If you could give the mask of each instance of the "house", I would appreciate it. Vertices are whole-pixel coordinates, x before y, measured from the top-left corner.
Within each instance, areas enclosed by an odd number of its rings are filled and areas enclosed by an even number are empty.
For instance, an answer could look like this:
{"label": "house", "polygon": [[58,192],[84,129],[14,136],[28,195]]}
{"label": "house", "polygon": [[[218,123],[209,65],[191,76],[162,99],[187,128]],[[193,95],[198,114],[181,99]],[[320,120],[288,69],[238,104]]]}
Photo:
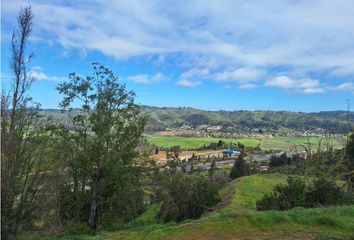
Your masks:
{"label": "house", "polygon": [[267,172],[269,170],[269,166],[263,165],[262,165],[258,167],[261,172]]}

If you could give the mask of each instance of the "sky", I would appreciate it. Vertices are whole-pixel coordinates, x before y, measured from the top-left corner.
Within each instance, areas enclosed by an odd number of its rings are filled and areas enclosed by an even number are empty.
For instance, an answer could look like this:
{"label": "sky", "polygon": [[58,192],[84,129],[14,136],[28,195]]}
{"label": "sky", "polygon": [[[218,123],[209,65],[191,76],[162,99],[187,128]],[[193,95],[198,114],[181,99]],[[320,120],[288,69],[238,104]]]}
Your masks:
{"label": "sky", "polygon": [[92,63],[98,62],[110,68],[128,88],[136,92],[136,100],[137,104],[165,107],[191,107],[209,110],[281,110],[311,112],[346,109],[346,99],[354,99],[354,0],[272,0],[216,1],[202,0],[161,1],[151,0],[147,1],[89,0],[25,0],[1,0],[1,88],[8,91],[11,87],[12,75],[10,69],[10,45],[12,33],[16,27],[16,18],[21,8],[30,4],[34,15],[33,29],[28,48],[35,56],[30,65],[31,74],[35,80],[29,94],[45,108],[57,108],[62,97],[56,90],[57,84],[67,81],[69,73],[74,72],[84,76],[93,74]]}

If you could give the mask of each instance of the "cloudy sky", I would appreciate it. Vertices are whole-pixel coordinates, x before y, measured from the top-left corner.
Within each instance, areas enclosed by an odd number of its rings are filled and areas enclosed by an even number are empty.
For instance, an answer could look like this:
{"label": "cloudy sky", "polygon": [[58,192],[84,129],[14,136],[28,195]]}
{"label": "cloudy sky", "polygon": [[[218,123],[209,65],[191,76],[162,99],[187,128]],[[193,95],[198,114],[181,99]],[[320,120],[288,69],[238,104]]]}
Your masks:
{"label": "cloudy sky", "polygon": [[1,77],[3,89],[9,89],[11,81],[11,73],[9,69],[9,45],[12,32],[16,24],[16,17],[21,7],[30,4],[35,16],[30,48],[36,55],[31,64],[32,74],[36,79],[30,94],[46,108],[57,108],[61,97],[54,88],[57,84],[66,80],[69,73],[74,72],[84,75],[92,74],[91,62],[99,62],[111,68],[129,88],[136,92],[138,104],[158,106],[186,106],[214,110],[263,109],[301,111],[313,111],[345,109],[345,99],[354,97],[354,0],[318,0],[314,1],[300,0],[206,1],[148,1],[88,0],[84,1],[10,0],[3,0],[1,12]]}

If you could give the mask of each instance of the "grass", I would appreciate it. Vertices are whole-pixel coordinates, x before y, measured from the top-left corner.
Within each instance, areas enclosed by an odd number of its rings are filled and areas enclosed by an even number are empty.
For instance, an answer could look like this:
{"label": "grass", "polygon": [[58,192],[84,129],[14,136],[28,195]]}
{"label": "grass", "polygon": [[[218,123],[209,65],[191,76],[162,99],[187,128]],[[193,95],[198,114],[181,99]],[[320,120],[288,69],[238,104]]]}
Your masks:
{"label": "grass", "polygon": [[94,236],[65,236],[59,239],[65,240],[74,239],[90,240],[103,239],[107,240],[128,239],[315,239],[319,240],[330,239],[354,239],[354,205],[312,209],[298,208],[287,211],[272,211],[258,212],[255,210],[256,202],[260,198],[277,184],[284,183],[286,179],[283,175],[273,174],[265,174],[263,175],[255,175],[241,178],[231,182],[220,192],[223,201],[218,205],[223,207],[205,215],[197,220],[187,220],[181,223],[173,223],[162,224],[157,222],[156,215],[159,209],[157,205],[153,205],[142,215],[137,219],[131,223],[130,228],[123,231],[115,232],[102,232]]}
{"label": "grass", "polygon": [[[278,137],[269,138],[265,138],[261,139],[260,147],[264,150],[271,150],[269,149],[278,150],[287,150],[294,149],[294,145],[296,145],[299,149],[299,150],[303,150],[300,146],[300,149],[299,147],[300,144],[304,144],[306,147],[309,139],[310,144],[315,148],[317,148],[319,143],[319,141],[324,141],[324,137],[309,137],[311,138],[303,137],[286,137],[276,136]],[[330,141],[330,146],[331,144],[334,148],[338,148],[343,147],[343,145],[340,139],[334,139]]]}
{"label": "grass", "polygon": [[[162,147],[169,148],[178,145],[184,150],[191,149],[196,149],[213,142],[217,142],[221,140],[227,143],[234,142],[239,142],[249,147],[255,147],[260,144],[261,149],[266,150],[289,150],[294,148],[294,145],[307,144],[309,138],[305,137],[280,137],[280,136],[269,138],[263,138],[261,139],[251,138],[229,139],[211,138],[180,137],[172,136],[153,136],[148,138],[148,142],[156,145]],[[321,137],[310,137],[310,143],[314,145],[314,146],[318,146],[318,142],[324,139]],[[336,149],[342,146],[340,139],[335,139],[330,142]]]}
{"label": "grass", "polygon": [[161,147],[169,148],[178,145],[183,149],[194,149],[202,147],[209,144],[213,142],[217,142],[221,140],[227,143],[234,142],[240,142],[246,145],[246,146],[255,147],[259,144],[260,140],[256,139],[233,139],[211,138],[204,138],[186,137],[164,136],[154,136],[149,138],[148,137],[148,142],[152,144],[154,144]]}

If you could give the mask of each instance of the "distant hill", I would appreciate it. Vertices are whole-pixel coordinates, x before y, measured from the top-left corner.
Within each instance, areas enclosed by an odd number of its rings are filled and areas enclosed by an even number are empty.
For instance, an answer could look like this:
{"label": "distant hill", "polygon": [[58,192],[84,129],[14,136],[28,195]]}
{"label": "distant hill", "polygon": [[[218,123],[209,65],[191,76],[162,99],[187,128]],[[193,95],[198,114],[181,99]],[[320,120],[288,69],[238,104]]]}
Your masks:
{"label": "distant hill", "polygon": [[[179,108],[142,106],[144,112],[148,118],[148,124],[147,128],[151,128],[159,130],[166,128],[179,128],[183,126],[189,126],[194,129],[196,128],[218,126],[224,131],[231,132],[255,129],[261,129],[265,131],[271,131],[285,129],[296,131],[311,131],[337,133],[339,134],[348,132],[348,129],[353,129],[354,116],[354,112],[350,112],[348,121],[348,113],[345,111],[326,111],[314,113],[293,112],[283,111],[248,111],[244,110],[234,111],[207,111],[198,109],[181,107]],[[43,110],[43,121],[48,121],[70,125],[70,119],[68,113],[63,113],[59,110],[51,109]],[[72,116],[77,115],[78,109],[69,114]]]}

